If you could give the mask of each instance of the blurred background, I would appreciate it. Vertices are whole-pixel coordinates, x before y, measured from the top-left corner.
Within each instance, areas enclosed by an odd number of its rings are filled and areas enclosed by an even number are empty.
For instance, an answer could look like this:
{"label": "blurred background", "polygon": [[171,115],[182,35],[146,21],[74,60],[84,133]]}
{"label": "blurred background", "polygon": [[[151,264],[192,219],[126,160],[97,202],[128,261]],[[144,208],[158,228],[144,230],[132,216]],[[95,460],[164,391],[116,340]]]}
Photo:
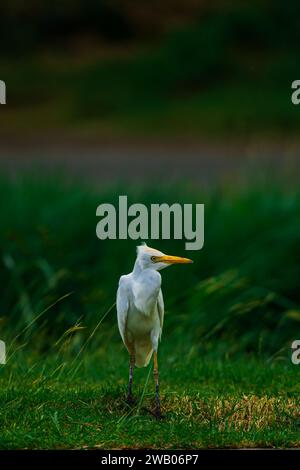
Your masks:
{"label": "blurred background", "polygon": [[157,177],[157,169],[168,169],[170,179],[186,176],[202,183],[231,174],[257,159],[280,170],[287,159],[296,165],[299,146],[297,135],[300,117],[299,109],[291,104],[291,82],[297,78],[299,42],[299,2],[275,0],[225,2],[221,0],[152,1],[114,0],[86,0],[38,1],[4,0],[0,8],[0,72],[7,85],[7,105],[0,110],[0,158],[11,172],[37,161],[44,167],[63,165],[73,172],[102,179],[119,177],[128,179]]}
{"label": "blurred background", "polygon": [[[7,104],[0,107],[1,298],[0,303],[1,337],[8,340],[18,335],[17,343],[28,342],[41,353],[62,336],[73,352],[80,349],[101,317],[113,303],[119,275],[131,270],[135,255],[135,243],[131,241],[100,242],[96,237],[96,207],[103,202],[117,203],[118,194],[127,194],[131,202],[197,202],[206,204],[205,248],[200,252],[189,253],[196,260],[191,269],[169,269],[164,276],[166,299],[166,333],[174,355],[184,351],[190,355],[215,354],[221,358],[242,354],[287,359],[290,344],[300,327],[300,298],[298,284],[300,276],[300,244],[299,139],[300,109],[291,104],[291,82],[299,78],[300,4],[295,0],[226,1],[166,0],[162,1],[104,0],[63,0],[39,1],[3,0],[0,7],[0,77],[7,85]],[[114,310],[103,322],[93,344],[100,348],[111,337],[119,343]],[[177,240],[155,243],[157,248],[179,255],[184,254],[184,243]],[[183,343],[181,331],[189,332]]]}

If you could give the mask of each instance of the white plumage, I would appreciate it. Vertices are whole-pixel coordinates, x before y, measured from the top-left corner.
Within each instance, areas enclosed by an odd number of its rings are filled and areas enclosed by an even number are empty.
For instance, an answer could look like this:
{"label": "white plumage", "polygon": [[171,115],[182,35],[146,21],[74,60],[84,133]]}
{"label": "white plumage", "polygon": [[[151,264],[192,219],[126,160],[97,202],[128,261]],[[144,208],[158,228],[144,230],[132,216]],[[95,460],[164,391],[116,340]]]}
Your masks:
{"label": "white plumage", "polygon": [[130,355],[130,373],[128,393],[128,400],[132,401],[131,390],[134,364],[139,367],[147,366],[154,351],[154,372],[156,381],[157,407],[158,414],[160,415],[160,411],[158,393],[158,374],[157,355],[158,345],[162,332],[164,317],[164,303],[161,288],[161,276],[159,271],[171,264],[180,263],[192,263],[190,259],[173,256],[169,256],[144,244],[137,248],[137,257],[133,271],[129,274],[121,276],[117,293],[117,313],[119,330],[123,341]]}
{"label": "white plumage", "polygon": [[[139,367],[147,366],[151,358],[153,350],[157,351],[158,346],[158,342],[161,336],[164,316],[164,306],[161,288],[161,275],[157,270],[153,269],[151,265],[149,267],[143,263],[143,252],[149,255],[150,251],[146,251],[147,247],[142,246],[138,248],[138,257],[132,273],[121,276],[117,296],[117,302],[118,324],[120,333],[124,343],[130,353],[134,351],[135,357],[135,364]],[[163,254],[157,250],[150,249],[152,256],[162,256]]]}

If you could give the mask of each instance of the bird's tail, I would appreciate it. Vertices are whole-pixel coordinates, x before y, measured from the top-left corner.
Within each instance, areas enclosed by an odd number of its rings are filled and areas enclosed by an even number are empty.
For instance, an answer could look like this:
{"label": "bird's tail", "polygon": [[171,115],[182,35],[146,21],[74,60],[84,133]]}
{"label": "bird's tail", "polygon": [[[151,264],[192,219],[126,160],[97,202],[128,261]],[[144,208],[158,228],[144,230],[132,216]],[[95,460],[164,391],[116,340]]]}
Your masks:
{"label": "bird's tail", "polygon": [[138,367],[146,367],[149,363],[152,356],[153,350],[151,345],[150,349],[149,346],[143,347],[140,346],[136,348],[135,355],[135,365]]}

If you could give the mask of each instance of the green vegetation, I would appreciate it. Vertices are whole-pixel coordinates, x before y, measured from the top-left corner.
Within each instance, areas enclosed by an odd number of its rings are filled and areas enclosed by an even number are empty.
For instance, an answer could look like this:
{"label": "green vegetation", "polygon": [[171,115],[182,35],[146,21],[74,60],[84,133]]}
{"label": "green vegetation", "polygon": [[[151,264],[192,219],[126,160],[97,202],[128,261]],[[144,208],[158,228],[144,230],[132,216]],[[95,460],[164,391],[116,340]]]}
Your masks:
{"label": "green vegetation", "polygon": [[[0,339],[7,343],[8,364],[0,367],[0,448],[103,448],[300,447],[299,368],[291,364],[291,342],[299,338],[300,306],[300,190],[290,177],[288,184],[255,179],[257,183],[204,190],[190,184],[166,186],[165,181],[142,187],[118,184],[91,186],[70,180],[66,175],[41,176],[32,172],[30,177],[0,178],[0,286]],[[17,1],[0,7],[0,79],[7,83],[7,103],[0,116],[0,134],[17,140],[22,133],[28,136],[64,135],[70,131],[116,142],[121,138],[163,138],[208,136],[211,140],[261,134],[262,138],[298,133],[300,110],[290,102],[291,84],[298,76],[300,2],[276,0],[252,1],[231,3],[215,0],[198,8],[193,0],[182,2],[139,2],[133,7],[132,1],[55,0],[40,7],[35,0]],[[116,205],[120,194],[128,194],[128,203],[205,203],[205,245],[203,250],[189,253],[194,265],[172,267],[162,273],[166,312],[163,339],[159,352],[162,408],[165,419],[157,422],[152,415],[154,392],[151,368],[136,371],[134,383],[135,406],[131,408],[124,402],[128,373],[128,357],[116,327],[115,297],[119,276],[132,270],[137,241],[99,241],[96,236],[96,207],[106,201]],[[152,244],[166,253],[185,256],[184,241],[164,240]]]}
{"label": "green vegetation", "polygon": [[[72,46],[67,27],[73,27],[80,35],[80,18],[87,28],[84,17],[102,22],[106,15],[93,11],[105,7],[89,2],[80,17],[77,3],[74,11],[69,11],[69,2],[52,21],[57,21],[58,35],[45,27],[45,10],[37,12],[38,21],[21,23],[35,30],[29,35],[29,52],[22,54],[22,60],[13,54],[1,58],[1,76],[8,84],[9,104],[0,119],[1,131],[13,130],[34,132],[38,129],[74,128],[81,132],[89,131],[100,137],[132,136],[136,137],[154,135],[162,138],[177,135],[248,135],[252,132],[263,134],[296,134],[299,127],[300,114],[290,99],[292,81],[298,77],[299,3],[294,1],[287,3],[277,0],[271,5],[267,2],[253,2],[232,6],[215,6],[211,12],[194,13],[191,19],[179,27],[168,28],[151,42],[140,37],[134,40],[138,32],[133,31],[131,41],[124,42],[126,34],[117,41],[95,42],[85,52]],[[7,39],[9,32],[4,28],[1,33],[10,45],[15,44]],[[48,21],[54,11],[52,4],[46,14]],[[27,45],[22,34],[20,43],[16,48]],[[48,32],[46,44],[42,41],[44,33]],[[113,25],[120,20],[110,17]],[[65,37],[59,34],[60,28],[65,32]],[[121,34],[121,27],[115,28]]]}
{"label": "green vegetation", "polygon": [[[151,413],[154,396],[151,369],[136,370],[134,393],[138,403],[131,410],[124,402],[128,372],[128,357],[117,330],[114,302],[119,275],[131,270],[135,255],[135,241],[99,241],[96,237],[96,207],[103,202],[117,203],[118,194],[125,194],[122,186],[91,188],[62,177],[31,177],[12,181],[4,180],[0,183],[1,209],[1,337],[8,345],[8,364],[0,369],[1,423],[1,448],[163,447],[267,446],[286,447],[299,445],[299,370],[290,361],[290,344],[297,336],[300,318],[298,281],[300,273],[300,220],[300,191],[292,186],[258,184],[241,189],[220,188],[205,192],[189,185],[151,188],[130,187],[129,202],[201,202],[206,204],[205,248],[199,252],[188,253],[195,261],[192,266],[170,268],[162,274],[167,316],[159,357],[164,421],[156,422]],[[166,240],[152,245],[169,253],[184,255],[184,242]]]}
{"label": "green vegetation", "polygon": [[163,405],[164,419],[157,422],[150,413],[154,406],[153,379],[144,368],[136,370],[134,391],[137,399],[136,407],[130,408],[125,403],[126,380],[128,372],[126,355],[118,346],[85,358],[80,372],[73,376],[74,365],[69,364],[64,368],[50,363],[46,356],[37,362],[33,360],[30,368],[21,362],[22,357],[18,357],[18,367],[6,366],[0,371],[1,427],[0,448],[136,448],[185,448],[189,449],[207,447],[300,447],[299,374],[295,366],[242,360],[230,362],[208,361],[200,357],[191,359],[186,356],[180,357],[176,351],[161,349],[161,396]]}
{"label": "green vegetation", "polygon": [[[96,236],[96,207],[103,202],[111,202],[118,208],[118,194],[128,194],[128,204],[138,201],[148,206],[152,203],[205,203],[205,245],[203,250],[188,253],[195,260],[193,265],[186,267],[178,266],[170,268],[163,273],[163,284],[166,297],[166,323],[165,338],[188,352],[192,346],[200,353],[212,350],[228,357],[247,352],[265,355],[280,354],[281,348],[289,347],[300,321],[298,280],[300,276],[300,219],[300,192],[295,188],[265,183],[233,189],[220,188],[206,192],[192,186],[168,186],[157,184],[157,188],[135,187],[125,190],[123,185],[91,187],[65,181],[61,178],[43,176],[26,178],[0,182],[1,206],[1,229],[0,240],[2,265],[0,279],[3,290],[0,301],[2,327],[7,341],[11,340],[10,330],[17,331],[33,323],[18,340],[26,339],[29,334],[37,349],[42,349],[74,325],[83,324],[88,330],[78,331],[74,338],[74,348],[79,347],[107,309],[113,304],[120,275],[131,271],[135,257],[135,246],[140,242],[129,240],[114,240],[100,241]],[[168,253],[184,255],[184,240],[162,240],[153,245]],[[93,342],[99,346],[103,338],[115,334],[115,316],[109,314]],[[180,332],[186,332],[182,341]]]}

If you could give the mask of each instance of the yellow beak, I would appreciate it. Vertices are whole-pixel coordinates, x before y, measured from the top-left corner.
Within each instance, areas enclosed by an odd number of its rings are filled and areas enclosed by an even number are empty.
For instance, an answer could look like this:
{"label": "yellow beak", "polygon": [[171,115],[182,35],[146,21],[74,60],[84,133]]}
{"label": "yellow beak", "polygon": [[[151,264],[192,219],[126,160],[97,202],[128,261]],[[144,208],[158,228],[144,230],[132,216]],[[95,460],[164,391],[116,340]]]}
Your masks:
{"label": "yellow beak", "polygon": [[160,256],[156,257],[155,262],[163,262],[169,264],[185,264],[192,263],[194,262],[190,259],[176,256],[162,255],[164,256]]}

